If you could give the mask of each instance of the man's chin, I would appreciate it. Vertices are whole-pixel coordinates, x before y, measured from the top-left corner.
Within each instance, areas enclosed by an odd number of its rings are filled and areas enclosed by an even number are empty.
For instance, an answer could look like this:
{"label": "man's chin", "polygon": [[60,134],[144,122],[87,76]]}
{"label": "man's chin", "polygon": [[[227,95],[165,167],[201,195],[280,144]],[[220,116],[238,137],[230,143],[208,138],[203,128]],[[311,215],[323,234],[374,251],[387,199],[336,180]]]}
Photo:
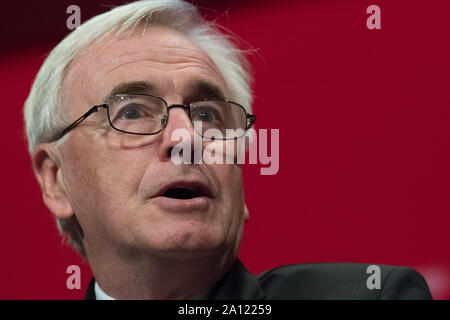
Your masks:
{"label": "man's chin", "polygon": [[170,259],[198,259],[212,256],[224,250],[224,239],[220,239],[217,235],[210,235],[206,232],[200,232],[190,233],[186,232],[184,233],[179,233],[159,239],[156,241],[149,241],[148,246],[154,254],[160,257]]}
{"label": "man's chin", "polygon": [[213,246],[211,245],[207,246],[204,244],[199,245],[193,244],[176,245],[170,246],[167,245],[161,248],[153,248],[152,254],[160,258],[172,260],[196,260],[200,259],[209,258],[216,256],[222,252],[223,246]]}
{"label": "man's chin", "polygon": [[171,251],[159,251],[154,254],[159,258],[169,260],[185,261],[192,260],[210,259],[212,257],[217,255],[215,250],[202,250],[204,251],[199,250],[175,250]]}

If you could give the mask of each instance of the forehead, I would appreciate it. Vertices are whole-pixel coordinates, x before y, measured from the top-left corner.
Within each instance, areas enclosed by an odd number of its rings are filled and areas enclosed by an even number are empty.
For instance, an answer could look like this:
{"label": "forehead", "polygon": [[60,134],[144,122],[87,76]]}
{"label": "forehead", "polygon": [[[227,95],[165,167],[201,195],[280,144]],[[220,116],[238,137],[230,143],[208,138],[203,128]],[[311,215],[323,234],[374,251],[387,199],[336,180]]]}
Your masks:
{"label": "forehead", "polygon": [[183,34],[174,30],[162,27],[151,27],[144,30],[137,30],[131,35],[125,37],[115,38],[109,37],[89,47],[71,63],[63,82],[64,98],[80,100],[84,103],[97,104],[116,87],[122,83],[144,81],[151,83],[158,89],[160,94],[181,94],[186,87],[191,86],[194,81],[210,84],[222,90],[228,96],[226,84],[219,70],[212,60],[206,53]]}

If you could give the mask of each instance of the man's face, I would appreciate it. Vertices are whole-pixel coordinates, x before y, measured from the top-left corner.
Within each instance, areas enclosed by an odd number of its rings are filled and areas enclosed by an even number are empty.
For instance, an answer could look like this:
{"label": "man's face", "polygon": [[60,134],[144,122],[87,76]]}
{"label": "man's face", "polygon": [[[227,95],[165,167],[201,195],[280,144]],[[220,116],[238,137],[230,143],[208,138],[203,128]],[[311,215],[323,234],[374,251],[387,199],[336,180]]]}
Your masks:
{"label": "man's face", "polygon": [[[60,167],[58,175],[68,201],[84,232],[84,244],[88,257],[102,251],[147,252],[169,258],[194,258],[216,253],[237,253],[244,222],[249,217],[244,202],[241,169],[240,165],[220,164],[189,164],[175,165],[170,158],[171,149],[180,141],[171,141],[171,133],[178,128],[188,129],[194,136],[192,124],[186,111],[180,108],[170,109],[168,125],[160,134],[149,136],[138,136],[117,132],[108,126],[106,110],[102,109],[73,130],[59,146]],[[104,103],[104,98],[117,88],[124,93],[143,93],[158,96],[166,100],[168,104],[185,104],[207,98],[217,98],[214,88],[219,89],[224,97],[231,99],[230,93],[220,72],[208,56],[183,35],[170,29],[154,27],[124,39],[107,39],[96,45],[92,46],[72,63],[63,83],[65,103],[69,106],[69,116],[74,120],[93,106]],[[163,195],[167,188],[184,188],[196,190],[200,196],[186,201]],[[130,85],[136,82],[140,85]]]}

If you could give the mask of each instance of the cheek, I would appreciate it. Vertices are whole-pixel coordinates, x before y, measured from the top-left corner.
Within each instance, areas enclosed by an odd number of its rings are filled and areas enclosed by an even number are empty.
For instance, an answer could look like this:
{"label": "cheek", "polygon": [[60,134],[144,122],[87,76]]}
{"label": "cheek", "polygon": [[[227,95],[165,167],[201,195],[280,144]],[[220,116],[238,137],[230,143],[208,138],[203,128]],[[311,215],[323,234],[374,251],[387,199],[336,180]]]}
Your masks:
{"label": "cheek", "polygon": [[[220,186],[221,192],[224,196],[231,197],[235,198],[238,202],[243,200],[242,195],[243,191],[242,180],[242,168],[240,165],[232,164],[217,164],[219,165],[214,165],[213,170],[214,171]],[[227,200],[232,200],[231,198]]]}
{"label": "cheek", "polygon": [[97,146],[91,140],[91,144],[77,145],[64,152],[67,156],[64,160],[63,174],[64,184],[74,211],[83,227],[87,225],[114,228],[122,224],[121,219],[130,218],[126,211],[132,207],[135,193],[142,174],[139,174],[143,161],[137,161],[130,152],[112,152],[107,149]]}
{"label": "cheek", "polygon": [[237,254],[240,245],[245,219],[244,220],[245,206],[244,195],[242,181],[242,167],[235,165],[222,165],[217,171],[222,183],[221,185],[223,198],[222,207],[219,211],[221,212],[222,225],[225,227],[225,241],[228,247],[233,249],[234,254]]}
{"label": "cheek", "polygon": [[238,229],[244,214],[244,195],[242,181],[242,167],[237,165],[215,165],[214,170],[216,177],[219,182],[221,197],[221,203],[218,209],[221,213],[220,219],[232,229]]}

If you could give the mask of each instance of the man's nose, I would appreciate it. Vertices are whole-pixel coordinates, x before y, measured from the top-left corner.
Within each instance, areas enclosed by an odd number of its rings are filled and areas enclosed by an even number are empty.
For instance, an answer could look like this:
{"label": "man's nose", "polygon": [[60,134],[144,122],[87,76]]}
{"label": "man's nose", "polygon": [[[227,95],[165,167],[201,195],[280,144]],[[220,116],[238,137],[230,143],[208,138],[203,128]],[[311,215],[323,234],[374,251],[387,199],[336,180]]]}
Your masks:
{"label": "man's nose", "polygon": [[166,161],[170,159],[174,148],[182,142],[187,145],[185,146],[194,153],[194,128],[189,115],[189,110],[181,105],[173,105],[169,107],[169,115],[167,121],[168,121],[164,129],[161,133],[161,137],[162,141],[160,147],[159,156],[162,161]]}

